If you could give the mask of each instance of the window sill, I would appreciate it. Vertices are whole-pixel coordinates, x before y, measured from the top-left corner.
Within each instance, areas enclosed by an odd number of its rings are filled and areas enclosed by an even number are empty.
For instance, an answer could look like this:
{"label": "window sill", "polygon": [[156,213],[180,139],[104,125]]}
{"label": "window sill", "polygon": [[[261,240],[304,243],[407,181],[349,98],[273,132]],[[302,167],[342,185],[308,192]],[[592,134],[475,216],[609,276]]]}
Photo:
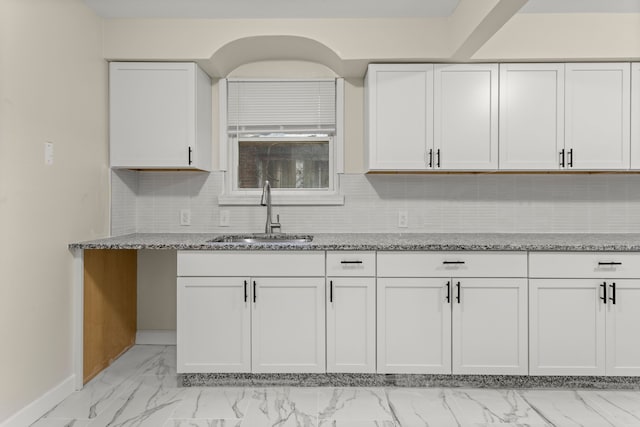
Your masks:
{"label": "window sill", "polygon": [[[334,193],[321,195],[309,194],[302,195],[298,194],[276,194],[272,193],[272,206],[283,205],[305,206],[314,205],[320,206],[323,205],[327,206],[332,205],[344,205],[344,195]],[[221,194],[218,199],[219,206],[238,205],[260,205],[261,194]]]}

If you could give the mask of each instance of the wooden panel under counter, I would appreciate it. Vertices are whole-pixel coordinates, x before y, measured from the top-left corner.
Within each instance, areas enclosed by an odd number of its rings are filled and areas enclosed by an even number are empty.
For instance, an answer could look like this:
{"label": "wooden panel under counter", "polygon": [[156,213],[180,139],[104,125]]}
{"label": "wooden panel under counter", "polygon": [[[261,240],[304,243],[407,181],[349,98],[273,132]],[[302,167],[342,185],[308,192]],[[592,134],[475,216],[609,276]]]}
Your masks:
{"label": "wooden panel under counter", "polygon": [[137,250],[104,249],[84,250],[84,314],[83,337],[84,341],[83,358],[83,382],[86,383],[108,366],[118,357],[135,344],[137,325],[137,292],[136,288],[137,272]]}

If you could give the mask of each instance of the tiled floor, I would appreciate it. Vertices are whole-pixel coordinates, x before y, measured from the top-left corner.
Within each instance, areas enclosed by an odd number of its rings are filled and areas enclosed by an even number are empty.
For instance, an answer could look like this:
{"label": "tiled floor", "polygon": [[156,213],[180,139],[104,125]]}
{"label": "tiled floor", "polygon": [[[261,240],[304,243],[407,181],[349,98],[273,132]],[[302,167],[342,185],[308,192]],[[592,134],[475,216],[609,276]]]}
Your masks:
{"label": "tiled floor", "polygon": [[486,427],[490,426],[623,427],[640,426],[640,391],[504,390],[483,389],[393,388],[178,388],[175,368],[175,346],[135,346],[80,391],[73,394],[35,423],[33,427],[241,427],[293,426],[308,427],[383,427]]}

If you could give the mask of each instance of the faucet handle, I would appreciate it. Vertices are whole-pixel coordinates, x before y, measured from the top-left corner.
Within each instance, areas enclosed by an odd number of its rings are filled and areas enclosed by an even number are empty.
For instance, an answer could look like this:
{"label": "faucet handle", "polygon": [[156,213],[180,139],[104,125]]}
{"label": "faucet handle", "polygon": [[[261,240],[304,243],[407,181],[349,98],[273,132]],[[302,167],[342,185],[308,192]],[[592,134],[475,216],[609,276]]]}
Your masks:
{"label": "faucet handle", "polygon": [[276,217],[276,222],[273,222],[270,224],[270,228],[272,233],[277,233],[281,232],[281,225],[279,219],[279,214],[277,214]]}

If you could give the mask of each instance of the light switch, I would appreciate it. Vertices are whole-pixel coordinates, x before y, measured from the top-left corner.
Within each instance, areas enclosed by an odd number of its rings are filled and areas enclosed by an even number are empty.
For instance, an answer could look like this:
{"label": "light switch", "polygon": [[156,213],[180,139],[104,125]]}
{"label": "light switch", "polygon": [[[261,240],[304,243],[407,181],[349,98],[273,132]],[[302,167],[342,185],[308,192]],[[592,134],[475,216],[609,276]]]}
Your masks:
{"label": "light switch", "polygon": [[44,159],[45,165],[53,165],[53,160],[54,150],[53,143],[48,141],[44,143]]}

